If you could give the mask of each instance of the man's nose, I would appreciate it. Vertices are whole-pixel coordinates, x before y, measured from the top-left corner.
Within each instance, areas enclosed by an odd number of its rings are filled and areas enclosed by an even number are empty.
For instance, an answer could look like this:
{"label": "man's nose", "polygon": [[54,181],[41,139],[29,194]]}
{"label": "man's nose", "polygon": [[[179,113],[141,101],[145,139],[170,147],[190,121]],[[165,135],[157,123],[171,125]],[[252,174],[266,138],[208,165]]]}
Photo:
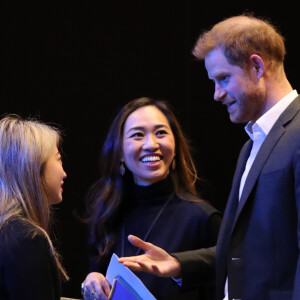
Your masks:
{"label": "man's nose", "polygon": [[226,93],[226,92],[221,86],[216,84],[215,86],[214,99],[216,101],[220,101],[225,97]]}

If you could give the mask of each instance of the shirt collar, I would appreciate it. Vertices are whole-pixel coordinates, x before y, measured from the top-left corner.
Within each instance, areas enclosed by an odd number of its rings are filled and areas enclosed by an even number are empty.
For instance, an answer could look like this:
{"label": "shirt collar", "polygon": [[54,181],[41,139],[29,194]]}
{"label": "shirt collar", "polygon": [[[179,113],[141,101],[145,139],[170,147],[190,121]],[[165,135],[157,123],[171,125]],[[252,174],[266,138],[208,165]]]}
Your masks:
{"label": "shirt collar", "polygon": [[297,96],[298,94],[296,90],[294,90],[288,94],[273,106],[254,123],[252,121],[248,122],[246,126],[245,125],[245,130],[251,139],[253,140],[253,132],[256,131],[260,131],[266,136],[270,131],[273,126],[279,117],[283,112],[289,105]]}

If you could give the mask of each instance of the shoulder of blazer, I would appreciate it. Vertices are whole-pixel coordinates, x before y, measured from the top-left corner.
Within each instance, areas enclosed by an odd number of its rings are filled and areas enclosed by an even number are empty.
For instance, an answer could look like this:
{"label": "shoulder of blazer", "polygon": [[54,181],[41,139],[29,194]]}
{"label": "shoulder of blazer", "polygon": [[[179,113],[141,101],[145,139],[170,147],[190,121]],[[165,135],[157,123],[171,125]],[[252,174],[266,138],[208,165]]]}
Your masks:
{"label": "shoulder of blazer", "polygon": [[284,125],[289,122],[299,113],[300,109],[300,95],[298,95],[284,111],[280,116],[278,120],[282,125]]}

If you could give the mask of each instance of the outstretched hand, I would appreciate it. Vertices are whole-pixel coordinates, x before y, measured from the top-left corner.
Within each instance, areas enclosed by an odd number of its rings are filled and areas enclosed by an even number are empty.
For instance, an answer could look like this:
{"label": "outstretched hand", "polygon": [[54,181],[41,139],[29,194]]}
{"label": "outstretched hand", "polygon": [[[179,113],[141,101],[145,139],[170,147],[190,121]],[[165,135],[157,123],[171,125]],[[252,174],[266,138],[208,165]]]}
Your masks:
{"label": "outstretched hand", "polygon": [[146,242],[135,236],[129,234],[128,240],[135,246],[145,251],[145,254],[140,255],[136,256],[126,257],[121,257],[118,261],[127,267],[135,271],[141,271],[149,273],[161,277],[176,277],[180,276],[181,268],[179,263],[177,259],[169,254],[164,250],[148,242]]}

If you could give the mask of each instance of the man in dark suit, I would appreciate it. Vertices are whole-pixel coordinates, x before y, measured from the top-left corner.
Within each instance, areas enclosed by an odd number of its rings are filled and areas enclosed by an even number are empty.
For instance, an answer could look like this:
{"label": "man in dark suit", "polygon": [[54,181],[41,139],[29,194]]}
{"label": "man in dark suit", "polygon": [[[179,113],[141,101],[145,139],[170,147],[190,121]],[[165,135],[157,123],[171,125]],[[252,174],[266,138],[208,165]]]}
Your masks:
{"label": "man in dark suit", "polygon": [[175,254],[171,257],[161,249],[146,243],[134,237],[130,237],[132,242],[146,251],[143,256],[129,259],[123,258],[122,262],[133,269],[151,272],[161,276],[181,276],[183,288],[207,282],[213,278],[212,266],[216,266],[216,299],[268,300],[300,300],[300,262],[299,258],[300,230],[299,220],[300,202],[300,98],[287,79],[284,69],[285,46],[283,38],[269,22],[250,16],[243,15],[229,18],[217,24],[199,37],[193,53],[198,59],[204,59],[209,78],[215,83],[214,99],[226,106],[232,122],[247,124],[245,128],[250,138],[241,151],[233,181],[232,188],[224,215],[216,250],[213,248]]}

